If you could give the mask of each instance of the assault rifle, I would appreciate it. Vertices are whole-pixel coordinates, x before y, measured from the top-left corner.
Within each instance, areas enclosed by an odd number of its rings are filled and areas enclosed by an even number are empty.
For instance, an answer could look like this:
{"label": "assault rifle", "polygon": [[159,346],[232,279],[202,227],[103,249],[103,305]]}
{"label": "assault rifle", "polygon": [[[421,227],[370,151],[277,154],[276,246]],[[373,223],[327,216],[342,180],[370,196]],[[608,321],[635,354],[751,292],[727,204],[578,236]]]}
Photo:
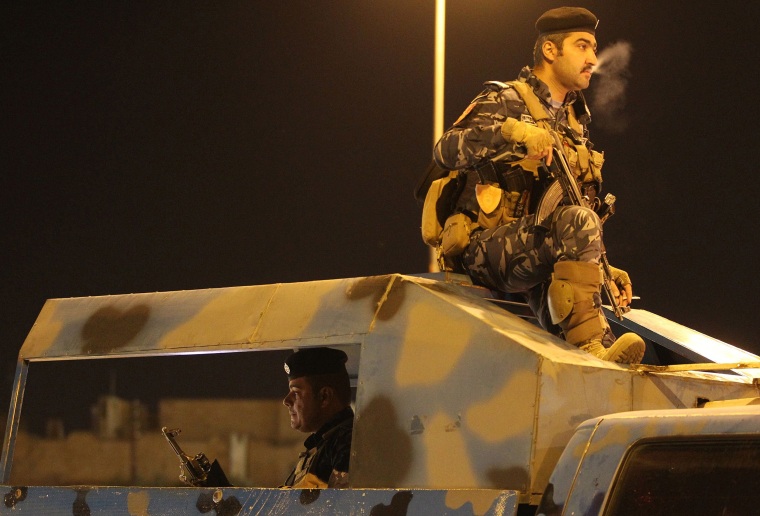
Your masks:
{"label": "assault rifle", "polygon": [[[545,225],[550,215],[563,199],[567,199],[570,204],[594,209],[599,215],[602,222],[614,213],[615,196],[608,194],[602,202],[594,206],[590,206],[588,198],[583,195],[576,179],[572,173],[563,150],[563,144],[559,134],[551,129],[550,133],[554,139],[552,163],[556,165],[550,168],[546,167],[548,174],[553,180],[544,193],[536,210],[536,224],[547,229]],[[631,309],[627,307],[620,307],[611,289],[612,275],[603,242],[600,262],[601,262],[604,277],[603,288],[616,317],[622,321],[624,313]]]}
{"label": "assault rifle", "polygon": [[179,428],[175,429],[170,429],[163,427],[161,431],[180,460],[180,480],[191,486],[206,486],[208,475],[211,469],[211,465],[204,453],[198,453],[192,458],[182,450],[174,438],[182,431]]}

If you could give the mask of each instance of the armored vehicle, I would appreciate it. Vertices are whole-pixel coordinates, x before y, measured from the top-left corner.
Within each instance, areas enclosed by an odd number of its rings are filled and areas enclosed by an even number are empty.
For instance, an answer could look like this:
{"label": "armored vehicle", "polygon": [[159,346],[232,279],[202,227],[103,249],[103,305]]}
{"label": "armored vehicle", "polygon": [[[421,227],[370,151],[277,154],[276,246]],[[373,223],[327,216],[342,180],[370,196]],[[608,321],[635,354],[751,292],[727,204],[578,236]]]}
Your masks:
{"label": "armored vehicle", "polygon": [[[308,514],[534,514],[539,506],[542,514],[596,514],[608,507],[631,507],[626,497],[614,499],[608,486],[631,476],[618,467],[637,442],[650,446],[636,456],[647,464],[668,436],[681,435],[680,449],[695,450],[690,461],[702,460],[697,442],[733,432],[741,437],[740,454],[756,457],[760,441],[760,412],[754,404],[760,396],[760,358],[644,310],[631,310],[621,321],[609,316],[615,332],[634,331],[644,338],[648,346],[642,365],[630,366],[606,362],[565,343],[537,326],[523,304],[495,298],[490,291],[472,285],[465,277],[444,273],[424,275],[390,275],[296,283],[48,300],[20,350],[2,454],[4,512],[15,514]],[[221,352],[251,358],[244,372],[230,371],[240,382],[263,383],[268,372],[256,370],[256,362],[271,364],[267,357],[310,346],[330,346],[346,351],[354,393],[355,418],[348,489],[303,490],[234,483],[237,487],[217,488],[146,484],[97,485],[84,477],[42,486],[16,462],[29,459],[16,451],[23,419],[22,404],[30,365],[36,362],[164,357],[166,361]],[[758,474],[757,461],[734,472],[724,459],[721,476]],[[103,463],[111,459],[96,446],[84,453]],[[160,428],[174,423],[160,419],[150,432],[161,440]],[[202,371],[190,370],[178,381],[193,382]],[[728,457],[713,446],[707,458]],[[266,464],[252,456],[256,468],[266,469]],[[749,408],[726,408],[727,403],[745,404]],[[646,501],[646,492],[627,496]],[[139,445],[130,452],[141,459]],[[144,459],[159,461],[158,452]],[[218,457],[222,463],[235,457]]]}

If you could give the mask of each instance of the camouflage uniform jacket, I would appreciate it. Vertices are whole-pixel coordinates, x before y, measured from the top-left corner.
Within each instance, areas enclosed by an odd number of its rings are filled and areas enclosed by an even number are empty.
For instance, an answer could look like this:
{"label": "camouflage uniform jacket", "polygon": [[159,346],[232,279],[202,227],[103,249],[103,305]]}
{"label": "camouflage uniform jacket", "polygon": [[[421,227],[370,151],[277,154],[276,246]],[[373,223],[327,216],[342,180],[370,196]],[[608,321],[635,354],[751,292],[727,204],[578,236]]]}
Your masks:
{"label": "camouflage uniform jacket", "polygon": [[[525,148],[521,145],[506,141],[501,134],[501,126],[508,117],[530,123],[535,123],[520,95],[511,87],[503,88],[489,82],[488,87],[472,101],[457,121],[443,135],[434,147],[434,159],[440,167],[449,170],[466,169],[466,185],[457,205],[457,211],[468,213],[476,220],[479,208],[474,194],[475,186],[480,180],[475,168],[487,163],[496,157],[504,172],[510,164],[526,158]],[[591,146],[587,139],[586,123],[590,120],[588,116],[577,117],[582,134],[571,129],[567,112],[578,98],[576,92],[570,92],[560,109],[551,109],[551,96],[548,86],[536,77],[530,68],[524,67],[517,79],[529,84],[540,100],[550,120],[552,127],[560,132],[569,131],[590,150]],[[537,201],[539,192],[532,192],[532,200]],[[530,209],[516,216],[531,213]],[[507,189],[516,192],[513,188]]]}
{"label": "camouflage uniform jacket", "polygon": [[354,414],[351,408],[347,407],[336,415],[316,432],[310,435],[304,442],[305,451],[300,454],[298,463],[284,485],[288,487],[320,488],[327,487],[347,487],[347,478],[349,467]]}

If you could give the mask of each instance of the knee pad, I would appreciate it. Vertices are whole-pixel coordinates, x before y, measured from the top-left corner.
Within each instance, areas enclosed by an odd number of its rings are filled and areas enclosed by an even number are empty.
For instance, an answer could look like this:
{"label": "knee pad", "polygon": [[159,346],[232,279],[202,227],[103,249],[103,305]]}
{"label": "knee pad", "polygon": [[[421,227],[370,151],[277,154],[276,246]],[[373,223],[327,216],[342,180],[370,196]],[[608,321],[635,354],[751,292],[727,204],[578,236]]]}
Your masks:
{"label": "knee pad", "polygon": [[563,280],[553,279],[548,288],[547,297],[547,303],[552,323],[557,324],[563,321],[569,316],[573,309],[575,301],[574,290],[571,283]]}
{"label": "knee pad", "polygon": [[598,293],[603,278],[600,267],[594,263],[571,261],[560,261],[555,264],[553,278],[548,288],[547,295],[547,303],[553,324],[558,324],[567,319],[572,312],[580,310],[586,311],[595,309],[596,300],[594,295]]}

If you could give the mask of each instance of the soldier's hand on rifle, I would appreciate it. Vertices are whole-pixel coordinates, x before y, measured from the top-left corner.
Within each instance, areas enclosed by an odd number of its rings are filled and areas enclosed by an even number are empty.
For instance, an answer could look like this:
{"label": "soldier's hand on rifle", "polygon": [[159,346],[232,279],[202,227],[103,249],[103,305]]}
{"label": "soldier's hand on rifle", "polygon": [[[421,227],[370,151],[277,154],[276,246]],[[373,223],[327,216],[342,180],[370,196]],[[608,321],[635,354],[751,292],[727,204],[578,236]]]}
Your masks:
{"label": "soldier's hand on rifle", "polygon": [[511,118],[507,118],[501,128],[501,133],[505,140],[524,145],[527,150],[527,158],[539,160],[545,158],[547,166],[551,165],[552,157],[553,138],[547,130],[528,123]]}
{"label": "soldier's hand on rifle", "polygon": [[609,267],[613,281],[610,284],[610,288],[617,300],[618,304],[622,307],[630,305],[632,298],[632,284],[628,273],[620,269],[611,266]]}

